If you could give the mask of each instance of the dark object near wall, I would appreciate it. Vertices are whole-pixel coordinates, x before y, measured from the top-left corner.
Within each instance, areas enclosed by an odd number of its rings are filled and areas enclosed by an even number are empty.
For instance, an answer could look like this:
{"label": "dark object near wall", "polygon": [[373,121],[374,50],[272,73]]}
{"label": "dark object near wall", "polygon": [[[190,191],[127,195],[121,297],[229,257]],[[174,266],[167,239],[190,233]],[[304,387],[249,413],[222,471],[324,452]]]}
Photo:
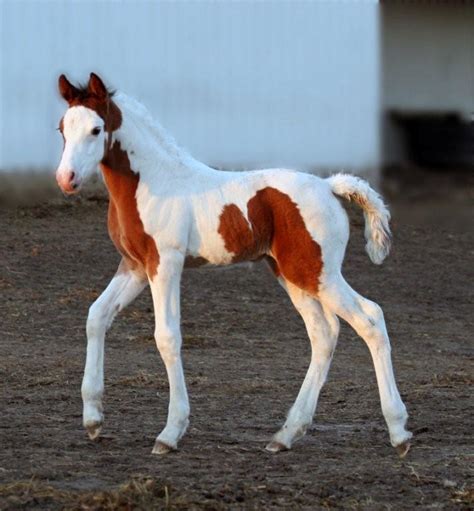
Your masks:
{"label": "dark object near wall", "polygon": [[394,112],[390,115],[401,129],[404,138],[408,157],[413,163],[422,167],[439,168],[453,167],[474,169],[474,122],[463,119],[456,113],[404,113]]}

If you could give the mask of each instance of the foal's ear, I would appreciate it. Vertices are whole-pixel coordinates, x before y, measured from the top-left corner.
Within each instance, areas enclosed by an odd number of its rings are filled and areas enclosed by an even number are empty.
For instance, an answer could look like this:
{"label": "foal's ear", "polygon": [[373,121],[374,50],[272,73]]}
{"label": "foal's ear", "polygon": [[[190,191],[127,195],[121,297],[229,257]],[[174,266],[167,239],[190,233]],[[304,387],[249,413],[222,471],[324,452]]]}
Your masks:
{"label": "foal's ear", "polygon": [[58,80],[58,85],[59,91],[62,97],[69,103],[70,103],[78,96],[80,92],[75,86],[70,83],[64,74],[61,74]]}
{"label": "foal's ear", "polygon": [[108,96],[108,92],[102,80],[99,76],[94,73],[91,73],[88,85],[88,92],[96,97],[100,100],[106,100]]}

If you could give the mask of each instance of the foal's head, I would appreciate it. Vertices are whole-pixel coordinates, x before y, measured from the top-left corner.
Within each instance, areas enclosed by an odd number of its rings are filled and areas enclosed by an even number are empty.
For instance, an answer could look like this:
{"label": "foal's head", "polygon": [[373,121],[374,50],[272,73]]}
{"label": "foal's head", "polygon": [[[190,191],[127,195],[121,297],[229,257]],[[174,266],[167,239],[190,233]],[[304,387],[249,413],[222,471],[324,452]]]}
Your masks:
{"label": "foal's head", "polygon": [[63,74],[59,78],[59,90],[61,95],[67,102],[69,107],[61,121],[59,127],[64,139],[64,147],[62,157],[56,173],[57,182],[62,190],[68,194],[76,193],[80,188],[81,184],[95,171],[105,155],[111,132],[119,128],[121,123],[121,113],[112,100],[112,94],[108,91],[103,82],[97,75],[91,73],[89,81],[86,87],[74,87]]}

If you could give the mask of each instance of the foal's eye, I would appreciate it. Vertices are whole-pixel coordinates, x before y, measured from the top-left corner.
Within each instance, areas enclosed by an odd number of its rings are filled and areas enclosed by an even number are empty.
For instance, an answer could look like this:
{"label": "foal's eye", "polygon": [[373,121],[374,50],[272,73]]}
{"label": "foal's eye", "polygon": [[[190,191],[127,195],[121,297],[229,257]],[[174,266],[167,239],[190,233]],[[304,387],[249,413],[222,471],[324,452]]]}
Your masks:
{"label": "foal's eye", "polygon": [[96,127],[92,129],[91,132],[92,135],[96,136],[100,134],[101,129],[100,127]]}

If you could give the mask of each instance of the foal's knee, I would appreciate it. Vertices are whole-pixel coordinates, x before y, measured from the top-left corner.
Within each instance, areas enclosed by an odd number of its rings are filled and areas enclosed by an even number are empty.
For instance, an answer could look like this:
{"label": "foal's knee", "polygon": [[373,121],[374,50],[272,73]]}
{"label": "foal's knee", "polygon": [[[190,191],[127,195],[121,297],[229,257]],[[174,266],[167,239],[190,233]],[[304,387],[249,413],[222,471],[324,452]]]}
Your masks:
{"label": "foal's knee", "polygon": [[101,333],[107,329],[108,315],[106,311],[100,302],[96,301],[89,308],[86,326],[87,336],[90,337],[95,336]]}
{"label": "foal's knee", "polygon": [[313,315],[310,322],[307,323],[308,332],[312,342],[313,357],[321,361],[331,360],[336,346],[339,330],[339,322],[336,316],[324,314]]}
{"label": "foal's knee", "polygon": [[159,328],[155,330],[155,341],[160,354],[165,364],[172,364],[176,362],[180,359],[181,339],[179,329],[170,328],[169,326],[164,328]]}

